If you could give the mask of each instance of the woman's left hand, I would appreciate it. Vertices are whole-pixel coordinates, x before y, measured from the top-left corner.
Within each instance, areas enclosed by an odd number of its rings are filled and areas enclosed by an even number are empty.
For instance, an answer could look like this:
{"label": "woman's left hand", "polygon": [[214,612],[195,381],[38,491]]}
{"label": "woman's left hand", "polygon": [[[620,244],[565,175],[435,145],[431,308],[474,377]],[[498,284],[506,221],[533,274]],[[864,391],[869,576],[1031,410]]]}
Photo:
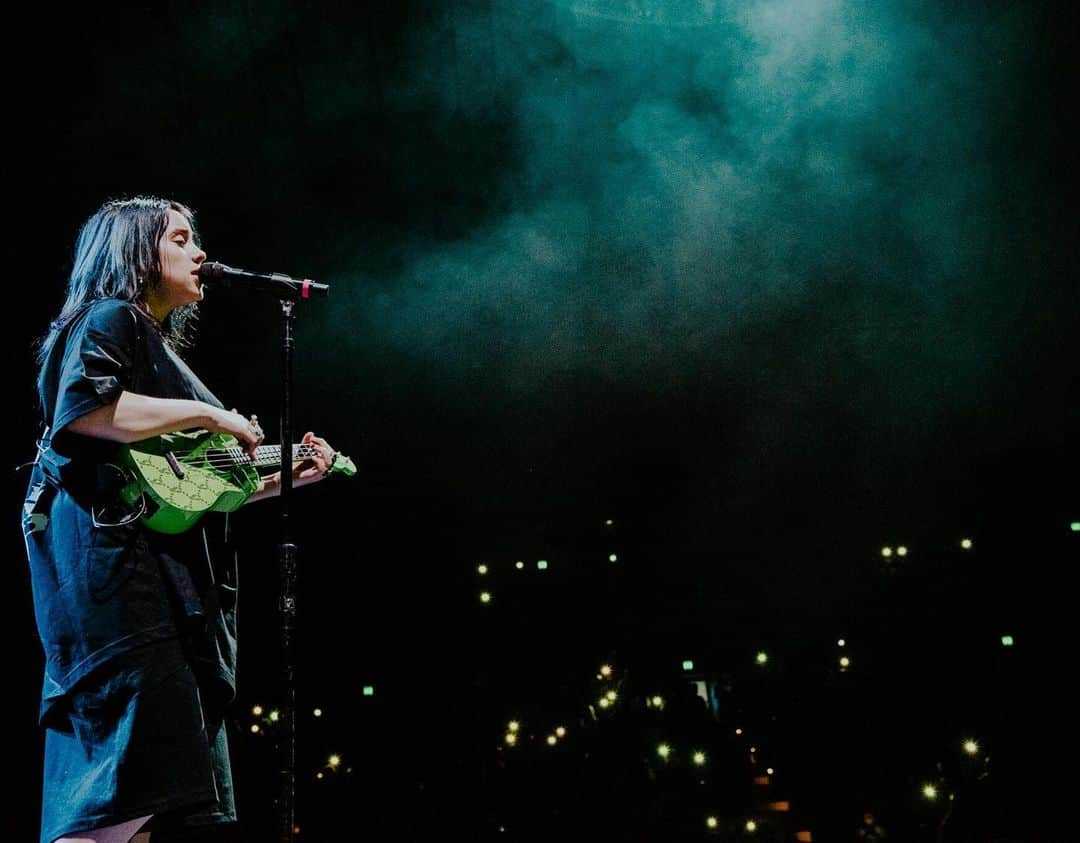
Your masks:
{"label": "woman's left hand", "polygon": [[301,444],[311,444],[316,448],[313,456],[305,459],[294,465],[293,473],[294,483],[299,480],[305,484],[319,481],[328,476],[330,469],[333,464],[336,452],[328,442],[309,431],[302,437]]}

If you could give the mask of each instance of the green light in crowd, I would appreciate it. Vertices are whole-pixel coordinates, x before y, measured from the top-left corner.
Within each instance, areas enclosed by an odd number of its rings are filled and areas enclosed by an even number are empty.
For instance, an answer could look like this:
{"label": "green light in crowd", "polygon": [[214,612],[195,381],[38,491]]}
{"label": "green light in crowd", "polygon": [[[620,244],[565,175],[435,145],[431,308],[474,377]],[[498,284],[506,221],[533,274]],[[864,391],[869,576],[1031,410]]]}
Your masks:
{"label": "green light in crowd", "polygon": [[362,696],[369,697],[374,696],[375,691],[374,686],[364,685],[362,691]]}
{"label": "green light in crowd", "polygon": [[1080,532],[1080,521],[1074,521],[1070,523],[1070,528],[1072,532]]}
{"label": "green light in crowd", "polygon": [[547,560],[538,560],[537,565],[537,570],[546,570],[548,566]]}
{"label": "green light in crowd", "polygon": [[1014,638],[1010,635],[1003,635],[1001,638],[1001,642],[1003,646],[1010,647],[1014,646]]}
{"label": "green light in crowd", "polygon": [[691,660],[684,660],[682,663],[682,669],[685,671],[692,671],[694,668],[694,662]]}

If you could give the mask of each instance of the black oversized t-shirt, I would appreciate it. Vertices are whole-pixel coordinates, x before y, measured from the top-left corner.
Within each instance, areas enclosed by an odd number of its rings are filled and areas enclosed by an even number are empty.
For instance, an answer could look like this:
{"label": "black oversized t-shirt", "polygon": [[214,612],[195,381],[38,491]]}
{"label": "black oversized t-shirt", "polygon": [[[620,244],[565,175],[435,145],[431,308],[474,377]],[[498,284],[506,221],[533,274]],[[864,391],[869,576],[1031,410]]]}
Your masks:
{"label": "black oversized t-shirt", "polygon": [[114,401],[123,390],[152,397],[193,399],[224,406],[165,342],[150,317],[130,303],[109,299],[92,302],[64,328],[45,361],[37,383],[47,431],[43,450],[32,475],[23,516],[38,628],[46,659],[41,715],[93,669],[157,639],[180,638],[187,644],[193,665],[228,696],[235,683],[235,559],[214,559],[211,549],[226,527],[223,516],[206,516],[203,526],[174,537],[153,533],[136,521],[115,526],[95,525],[94,510],[112,493],[108,481],[122,446],[102,439],[79,435],[66,429],[72,420]]}

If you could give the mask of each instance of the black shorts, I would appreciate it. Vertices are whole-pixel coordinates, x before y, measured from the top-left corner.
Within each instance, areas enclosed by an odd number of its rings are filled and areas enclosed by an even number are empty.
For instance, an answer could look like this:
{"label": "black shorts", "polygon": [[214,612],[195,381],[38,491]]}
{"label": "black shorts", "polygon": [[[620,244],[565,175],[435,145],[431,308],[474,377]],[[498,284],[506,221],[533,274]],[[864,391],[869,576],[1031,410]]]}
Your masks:
{"label": "black shorts", "polygon": [[207,711],[194,674],[177,639],[148,644],[107,663],[84,678],[49,714],[46,723],[41,843],[50,843],[61,836],[120,823],[153,813],[153,840],[183,839],[195,827],[237,820],[223,711]]}

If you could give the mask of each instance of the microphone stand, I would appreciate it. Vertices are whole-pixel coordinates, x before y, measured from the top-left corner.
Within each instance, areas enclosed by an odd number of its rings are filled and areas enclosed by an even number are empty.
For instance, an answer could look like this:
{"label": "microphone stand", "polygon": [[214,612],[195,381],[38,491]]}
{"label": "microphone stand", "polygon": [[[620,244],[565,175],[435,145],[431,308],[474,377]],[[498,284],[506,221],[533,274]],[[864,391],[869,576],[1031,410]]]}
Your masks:
{"label": "microphone stand", "polygon": [[210,262],[200,266],[199,275],[207,283],[224,287],[239,286],[279,296],[282,315],[282,357],[281,462],[280,509],[281,539],[278,550],[281,589],[279,607],[281,615],[282,669],[285,691],[283,734],[278,746],[282,764],[280,790],[276,805],[278,812],[278,843],[293,843],[295,823],[296,707],[294,644],[297,604],[295,593],[297,576],[296,564],[298,547],[291,539],[289,506],[293,485],[293,449],[291,407],[292,394],[294,337],[293,331],[294,307],[297,302],[328,295],[329,287],[307,279],[297,280],[279,274],[259,275]]}
{"label": "microphone stand", "polygon": [[281,298],[282,327],[281,487],[280,496],[281,541],[278,549],[281,591],[279,605],[281,616],[282,654],[282,677],[285,685],[284,730],[279,748],[282,765],[278,804],[279,818],[279,842],[290,843],[294,838],[295,817],[296,747],[296,704],[294,642],[296,616],[297,546],[291,539],[289,506],[293,485],[293,448],[291,406],[292,393],[294,337],[293,330],[295,302],[308,297],[299,293],[294,298]]}

